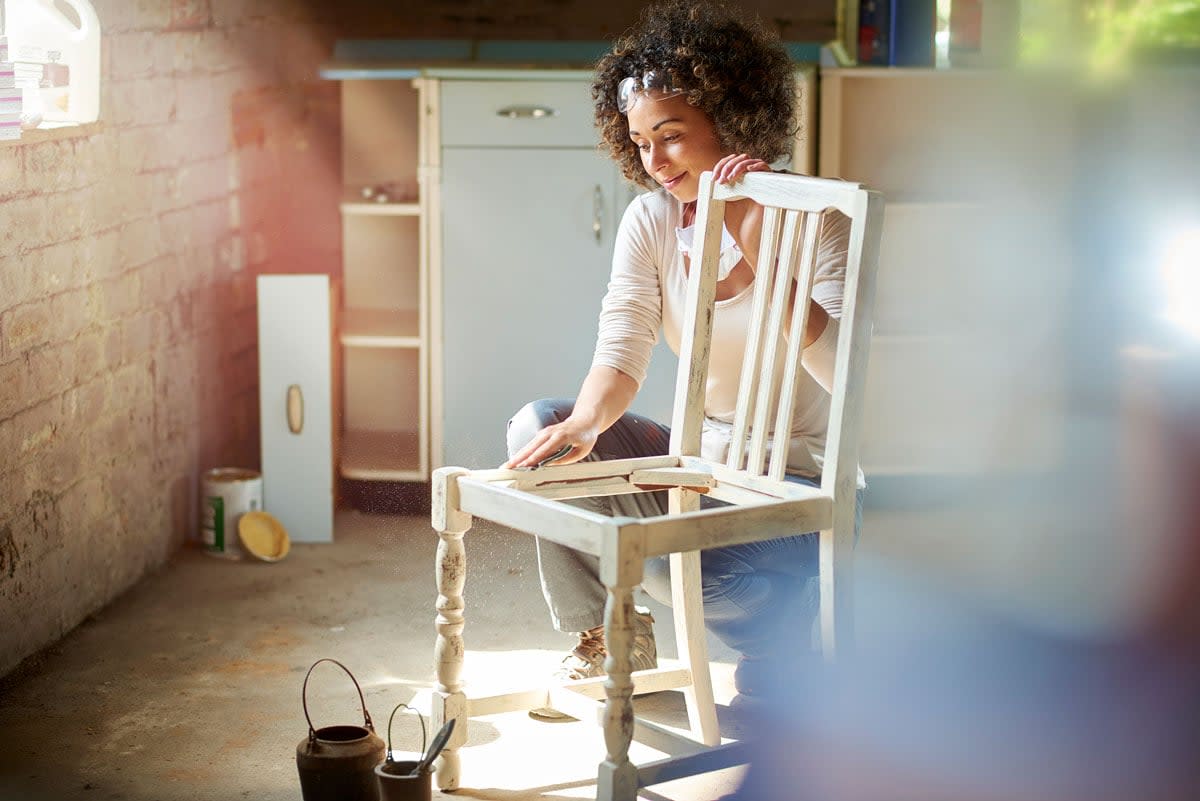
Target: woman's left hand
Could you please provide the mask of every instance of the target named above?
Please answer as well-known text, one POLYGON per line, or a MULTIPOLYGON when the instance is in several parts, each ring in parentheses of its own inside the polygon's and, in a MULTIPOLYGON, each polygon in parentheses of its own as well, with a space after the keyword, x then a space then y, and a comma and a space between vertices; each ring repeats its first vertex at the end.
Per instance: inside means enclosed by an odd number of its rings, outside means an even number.
POLYGON ((752 158, 745 154, 731 154, 720 159, 713 168, 714 180, 718 183, 731 183, 735 182, 748 172, 761 171, 770 171, 770 165, 759 159, 752 158))

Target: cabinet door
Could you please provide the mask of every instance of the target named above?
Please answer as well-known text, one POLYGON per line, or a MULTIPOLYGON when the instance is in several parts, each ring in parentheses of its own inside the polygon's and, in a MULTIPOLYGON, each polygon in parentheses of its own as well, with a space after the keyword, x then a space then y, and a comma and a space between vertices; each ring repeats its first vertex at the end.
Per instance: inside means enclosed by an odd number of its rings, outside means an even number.
MULTIPOLYGON (((505 459, 505 431, 508 418, 525 403, 543 397, 573 397, 591 364, 601 303, 608 281, 616 225, 631 195, 612 164, 591 149, 447 148, 442 153, 443 263, 443 463, 475 467, 494 466, 505 459), (599 219, 599 238, 592 226, 599 219)), ((669 417, 675 362, 670 352, 661 347, 653 359, 652 372, 633 409, 666 421, 669 417)))
POLYGON ((328 275, 267 275, 258 277, 258 321, 260 380, 260 419, 263 475, 264 508, 282 522, 294 542, 332 542, 333 498, 330 289, 328 275), (289 420, 289 401, 293 412, 289 420))

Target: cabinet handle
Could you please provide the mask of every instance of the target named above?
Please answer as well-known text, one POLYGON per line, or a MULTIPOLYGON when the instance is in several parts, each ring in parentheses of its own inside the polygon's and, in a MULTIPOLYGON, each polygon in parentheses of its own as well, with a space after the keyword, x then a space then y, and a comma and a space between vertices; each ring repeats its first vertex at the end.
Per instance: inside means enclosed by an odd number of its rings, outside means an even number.
POLYGON ((294 434, 300 434, 302 430, 304 421, 304 403, 301 389, 298 384, 293 384, 288 387, 286 399, 286 414, 289 430, 294 434))
POLYGON ((498 110, 496 115, 511 119, 538 119, 557 115, 557 110, 553 108, 544 106, 509 106, 498 110))
POLYGON ((592 228, 597 244, 601 244, 602 238, 603 191, 601 185, 596 185, 593 194, 593 219, 592 228))

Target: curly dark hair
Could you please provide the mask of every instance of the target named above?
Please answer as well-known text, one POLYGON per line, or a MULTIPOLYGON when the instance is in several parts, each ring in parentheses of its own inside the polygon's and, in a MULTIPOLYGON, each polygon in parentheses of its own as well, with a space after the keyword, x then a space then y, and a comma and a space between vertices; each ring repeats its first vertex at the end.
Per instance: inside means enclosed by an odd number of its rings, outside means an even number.
POLYGON ((623 34, 597 64, 591 90, 595 103, 595 121, 602 138, 600 146, 620 167, 626 179, 649 188, 657 185, 644 169, 637 146, 629 139, 628 120, 617 108, 617 87, 621 80, 653 70, 667 73, 692 105, 704 111, 714 123, 719 144, 728 152, 744 153, 771 163, 791 152, 794 123, 795 88, 792 62, 775 35, 767 30, 758 19, 744 20, 745 14, 714 3, 672 0, 644 8, 638 24, 623 34))

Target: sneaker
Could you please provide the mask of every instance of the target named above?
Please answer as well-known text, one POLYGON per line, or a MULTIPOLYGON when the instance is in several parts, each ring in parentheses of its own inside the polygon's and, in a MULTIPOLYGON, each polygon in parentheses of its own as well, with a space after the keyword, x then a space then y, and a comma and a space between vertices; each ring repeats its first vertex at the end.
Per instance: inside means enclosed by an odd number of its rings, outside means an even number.
MULTIPOLYGON (((578 633, 579 641, 575 648, 565 656, 553 675, 555 680, 561 682, 594 678, 606 675, 604 664, 607 653, 603 625, 578 633)), ((656 644, 653 629, 654 618, 648 610, 635 607, 633 641, 631 658, 632 670, 637 671, 657 668, 656 644)), ((530 716, 541 720, 570 720, 574 718, 550 708, 541 708, 529 711, 530 716)))
MULTIPOLYGON (((605 675, 604 663, 607 652, 603 625, 578 634, 579 641, 576 647, 565 656, 554 675, 557 680, 568 681, 600 677, 605 675)), ((654 619, 648 610, 635 609, 631 660, 633 671, 657 668, 656 645, 653 629, 654 619)))

